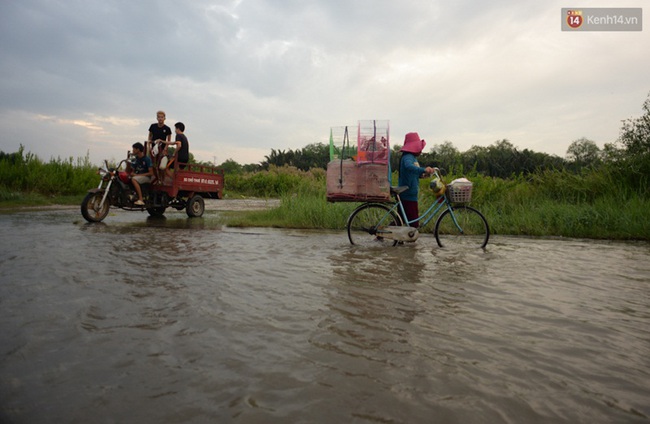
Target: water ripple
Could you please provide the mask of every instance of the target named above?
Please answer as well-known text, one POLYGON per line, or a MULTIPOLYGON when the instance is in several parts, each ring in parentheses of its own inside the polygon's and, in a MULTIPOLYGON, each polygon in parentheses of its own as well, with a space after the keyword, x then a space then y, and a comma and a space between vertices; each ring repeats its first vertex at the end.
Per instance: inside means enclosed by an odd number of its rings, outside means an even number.
POLYGON ((147 220, 143 214, 114 213, 104 225, 85 225, 74 211, 0 215, 5 242, 0 248, 0 418, 8 417, 13 422, 272 422, 351 422, 540 423, 649 422, 650 364, 650 245, 576 240, 494 237, 487 251, 457 252, 438 248, 430 235, 397 248, 361 249, 349 246, 342 232, 231 229, 172 213, 164 220, 147 220))

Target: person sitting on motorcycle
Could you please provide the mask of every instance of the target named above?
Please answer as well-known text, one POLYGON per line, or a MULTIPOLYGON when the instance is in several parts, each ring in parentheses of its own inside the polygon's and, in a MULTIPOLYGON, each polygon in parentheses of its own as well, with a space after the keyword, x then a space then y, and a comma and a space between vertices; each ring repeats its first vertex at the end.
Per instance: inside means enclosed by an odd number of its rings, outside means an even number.
POLYGON ((154 175, 153 166, 151 158, 145 154, 145 149, 142 143, 136 142, 132 147, 134 156, 135 154, 135 160, 127 170, 128 171, 134 188, 138 196, 138 200, 133 203, 138 206, 143 206, 144 204, 141 187, 141 184, 150 183, 153 175, 154 175))

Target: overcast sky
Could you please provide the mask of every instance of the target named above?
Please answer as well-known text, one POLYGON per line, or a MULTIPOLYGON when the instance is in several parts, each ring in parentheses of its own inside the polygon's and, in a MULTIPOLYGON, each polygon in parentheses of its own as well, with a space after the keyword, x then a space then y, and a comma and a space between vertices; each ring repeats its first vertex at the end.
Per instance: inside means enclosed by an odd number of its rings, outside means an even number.
MULTIPOLYGON (((561 8, 582 6, 561 1, 517 0, 474 1, 410 0, 155 0, 0 0, 0 151, 16 152, 20 144, 42 159, 90 156, 92 162, 123 157, 135 141, 143 141, 158 109, 166 110, 168 126, 184 121, 191 151, 198 160, 220 163, 230 158, 242 164, 261 162, 272 149, 298 149, 315 142, 328 143, 330 126, 353 125, 360 119, 390 119, 392 144, 402 144, 405 132, 416 131, 427 141, 427 149, 449 140, 462 152, 474 145, 486 146, 505 138, 518 148, 564 156, 570 143, 584 136, 601 146, 617 139, 622 120, 642 115, 642 105, 650 90, 650 35, 647 28, 640 32, 561 32, 561 8)), ((590 0, 588 7, 645 7, 648 2, 633 0, 629 2, 590 0)))

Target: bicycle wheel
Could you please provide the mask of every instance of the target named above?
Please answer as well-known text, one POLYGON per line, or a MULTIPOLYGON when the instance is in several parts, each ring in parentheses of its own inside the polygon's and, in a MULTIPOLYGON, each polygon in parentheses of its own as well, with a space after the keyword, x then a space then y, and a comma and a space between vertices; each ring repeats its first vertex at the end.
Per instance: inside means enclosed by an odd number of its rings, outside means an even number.
POLYGON ((442 213, 436 222, 434 232, 437 243, 441 247, 452 247, 483 248, 487 245, 489 237, 489 229, 488 224, 484 216, 477 210, 471 207, 465 206, 454 206, 453 211, 448 209, 442 213))
POLYGON ((391 210, 388 206, 380 204, 364 204, 353 211, 348 219, 347 225, 348 237, 352 245, 373 245, 392 244, 393 246, 397 244, 397 240, 386 239, 377 235, 377 230, 389 226, 402 226, 402 221, 395 212, 391 210))

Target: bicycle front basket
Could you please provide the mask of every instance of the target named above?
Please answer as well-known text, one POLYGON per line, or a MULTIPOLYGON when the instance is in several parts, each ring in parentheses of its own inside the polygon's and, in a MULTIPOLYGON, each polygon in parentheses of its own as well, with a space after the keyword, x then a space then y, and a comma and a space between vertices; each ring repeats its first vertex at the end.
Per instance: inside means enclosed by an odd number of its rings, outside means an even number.
POLYGON ((449 200, 453 203, 468 203, 471 201, 472 191, 472 182, 465 180, 467 181, 454 181, 447 186, 447 193, 449 200))

